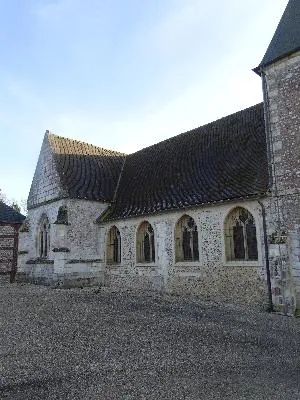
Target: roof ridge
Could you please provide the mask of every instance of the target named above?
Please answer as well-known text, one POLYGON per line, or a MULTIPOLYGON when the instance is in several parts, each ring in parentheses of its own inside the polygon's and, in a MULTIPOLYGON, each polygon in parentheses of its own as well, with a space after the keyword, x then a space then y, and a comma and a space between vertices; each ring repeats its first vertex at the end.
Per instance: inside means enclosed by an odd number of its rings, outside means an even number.
POLYGON ((105 152, 111 153, 113 155, 118 155, 123 156, 127 154, 115 150, 107 149, 103 147, 97 146, 93 144, 86 142, 66 137, 55 134, 47 130, 45 134, 47 137, 51 148, 53 148, 53 146, 51 142, 51 138, 55 139, 62 140, 79 145, 84 145, 84 146, 105 152))
POLYGON ((213 121, 204 124, 184 132, 182 132, 174 136, 164 139, 163 140, 148 146, 144 147, 143 148, 132 153, 128 154, 128 156, 132 155, 159 145, 166 142, 171 141, 183 135, 189 134, 197 130, 201 129, 201 130, 209 127, 210 126, 216 125, 216 123, 220 123, 225 120, 228 119, 228 120, 238 114, 242 115, 246 112, 252 109, 258 108, 258 107, 263 105, 263 101, 254 105, 247 107, 244 109, 237 111, 233 113, 219 118, 213 121))

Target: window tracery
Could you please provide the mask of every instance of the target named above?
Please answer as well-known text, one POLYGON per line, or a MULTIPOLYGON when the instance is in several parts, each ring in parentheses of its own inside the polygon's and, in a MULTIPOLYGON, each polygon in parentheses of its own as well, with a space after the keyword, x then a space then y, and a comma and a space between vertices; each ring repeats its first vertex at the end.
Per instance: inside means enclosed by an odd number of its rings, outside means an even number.
POLYGON ((237 207, 230 212, 225 221, 225 237, 226 257, 228 261, 239 260, 249 261, 258 259, 256 228, 254 219, 251 213, 243 207, 237 207))
POLYGON ((107 240, 107 262, 111 264, 117 264, 121 263, 121 236, 119 231, 116 226, 112 226, 114 227, 111 227, 108 233, 107 240))
POLYGON ((176 224, 175 233, 175 242, 176 250, 175 248, 176 258, 176 262, 185 261, 199 261, 198 233, 197 226, 193 218, 187 215, 182 216, 176 224))
POLYGON ((50 249, 50 224, 48 219, 46 215, 43 215, 41 219, 38 230, 38 256, 41 258, 48 258, 50 249))
POLYGON ((137 232, 136 247, 136 257, 138 263, 149 262, 155 262, 155 248, 154 231, 151 225, 148 221, 144 221, 139 227, 137 232))

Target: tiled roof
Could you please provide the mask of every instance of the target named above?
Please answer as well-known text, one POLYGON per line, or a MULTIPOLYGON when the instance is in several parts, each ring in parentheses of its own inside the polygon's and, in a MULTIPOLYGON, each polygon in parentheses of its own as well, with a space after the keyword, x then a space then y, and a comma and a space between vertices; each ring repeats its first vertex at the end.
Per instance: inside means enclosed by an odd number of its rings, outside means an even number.
POLYGON ((233 114, 201 127, 174 137, 127 156, 124 165, 114 203, 101 219, 110 220, 129 217, 167 210, 238 198, 244 198, 265 193, 268 187, 268 175, 265 130, 264 125, 263 105, 259 104, 244 110, 233 114))
POLYGON ((26 217, 20 213, 16 211, 11 207, 7 205, 0 200, 0 222, 3 223, 22 223, 25 219, 26 217))
POLYGON ((49 144, 53 152, 62 188, 68 197, 102 201, 112 201, 120 174, 124 161, 124 154, 117 152, 108 150, 75 140, 74 140, 47 133, 49 144))
POLYGON ((260 68, 270 64, 288 55, 300 50, 300 0, 290 0, 280 21, 274 35, 264 56, 259 66, 253 70, 260 74, 260 68))

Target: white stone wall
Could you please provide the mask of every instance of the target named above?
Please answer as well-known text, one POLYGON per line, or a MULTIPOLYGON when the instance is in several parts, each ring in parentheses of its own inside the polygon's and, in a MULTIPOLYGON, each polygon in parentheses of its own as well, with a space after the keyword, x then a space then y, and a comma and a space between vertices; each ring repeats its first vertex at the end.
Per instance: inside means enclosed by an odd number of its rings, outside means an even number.
POLYGON ((51 203, 45 204, 35 208, 29 209, 27 219, 30 231, 21 233, 19 249, 20 254, 18 267, 19 275, 25 275, 24 279, 27 280, 28 275, 31 280, 43 283, 50 283, 54 281, 64 280, 68 278, 89 279, 93 277, 99 277, 100 273, 103 269, 100 257, 99 234, 99 227, 95 222, 101 213, 106 209, 107 205, 99 202, 88 201, 79 199, 63 199, 51 203), (39 223, 43 215, 46 215, 50 224, 50 252, 48 258, 39 262, 38 243, 38 237, 39 223), (58 211, 61 206, 66 206, 68 211, 68 225, 55 224, 57 219, 58 211), (62 248, 70 251, 53 251, 53 249, 60 249, 62 248))
POLYGON ((38 161, 34 175, 31 187, 28 200, 28 207, 36 206, 42 203, 50 201, 63 196, 64 193, 62 189, 53 154, 48 142, 47 136, 45 135, 43 143, 41 149, 38 161))
MULTIPOLYGON (((267 297, 266 288, 263 244, 264 246, 261 212, 261 207, 257 201, 248 201, 239 203, 225 203, 217 205, 177 211, 113 222, 100 227, 106 234, 114 224, 121 232, 122 248, 121 265, 106 265, 106 271, 109 278, 110 284, 124 286, 149 288, 169 291, 176 293, 189 293, 219 300, 232 301, 238 303, 254 303, 258 305, 265 305, 267 297), (229 212, 236 206, 246 207, 255 218, 258 242, 258 261, 244 262, 226 261, 225 255, 224 226, 224 221, 229 212), (199 239, 199 262, 175 262, 174 234, 176 222, 185 214, 191 215, 197 224, 199 239), (146 220, 151 224, 154 230, 155 236, 156 259, 155 263, 136 263, 136 233, 140 223, 146 220)), ((105 246, 102 254, 105 259, 105 246)))
MULTIPOLYGON (((56 238, 56 233, 57 227, 54 223, 57 219, 58 210, 62 206, 66 206, 68 211, 68 224, 65 229, 66 231, 66 237, 64 242, 64 246, 70 249, 71 258, 76 259, 99 258, 99 246, 96 239, 98 236, 98 226, 94 223, 101 213, 106 209, 107 205, 94 201, 89 201, 78 199, 63 199, 51 203, 45 204, 29 210, 27 219, 29 224, 29 231, 25 240, 29 248, 25 249, 29 252, 29 257, 34 259, 38 257, 38 249, 37 236, 40 220, 44 214, 48 217, 50 225, 50 246, 51 250, 55 247, 63 247, 60 242, 56 238)), ((54 253, 51 251, 48 258, 54 260, 54 253)))
POLYGON ((99 244, 98 234, 99 235, 98 225, 94 222, 107 207, 107 205, 96 201, 74 200, 69 200, 65 203, 68 209, 68 217, 69 225, 67 231, 67 245, 70 249, 71 257, 75 259, 86 259, 101 258, 99 244))

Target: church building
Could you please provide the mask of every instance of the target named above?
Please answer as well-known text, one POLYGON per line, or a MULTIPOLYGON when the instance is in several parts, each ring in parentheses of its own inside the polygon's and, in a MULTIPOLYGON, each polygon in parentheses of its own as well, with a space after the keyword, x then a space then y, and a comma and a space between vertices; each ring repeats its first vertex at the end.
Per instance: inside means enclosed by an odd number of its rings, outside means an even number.
POLYGON ((128 155, 58 136, 46 131, 28 198, 28 217, 20 235, 18 273, 18 280, 60 287, 94 285, 164 291, 170 293, 195 295, 205 299, 250 305, 262 309, 277 309, 292 315, 300 306, 300 44, 300 0, 290 0, 262 61, 254 71, 262 81, 264 102, 128 155))

